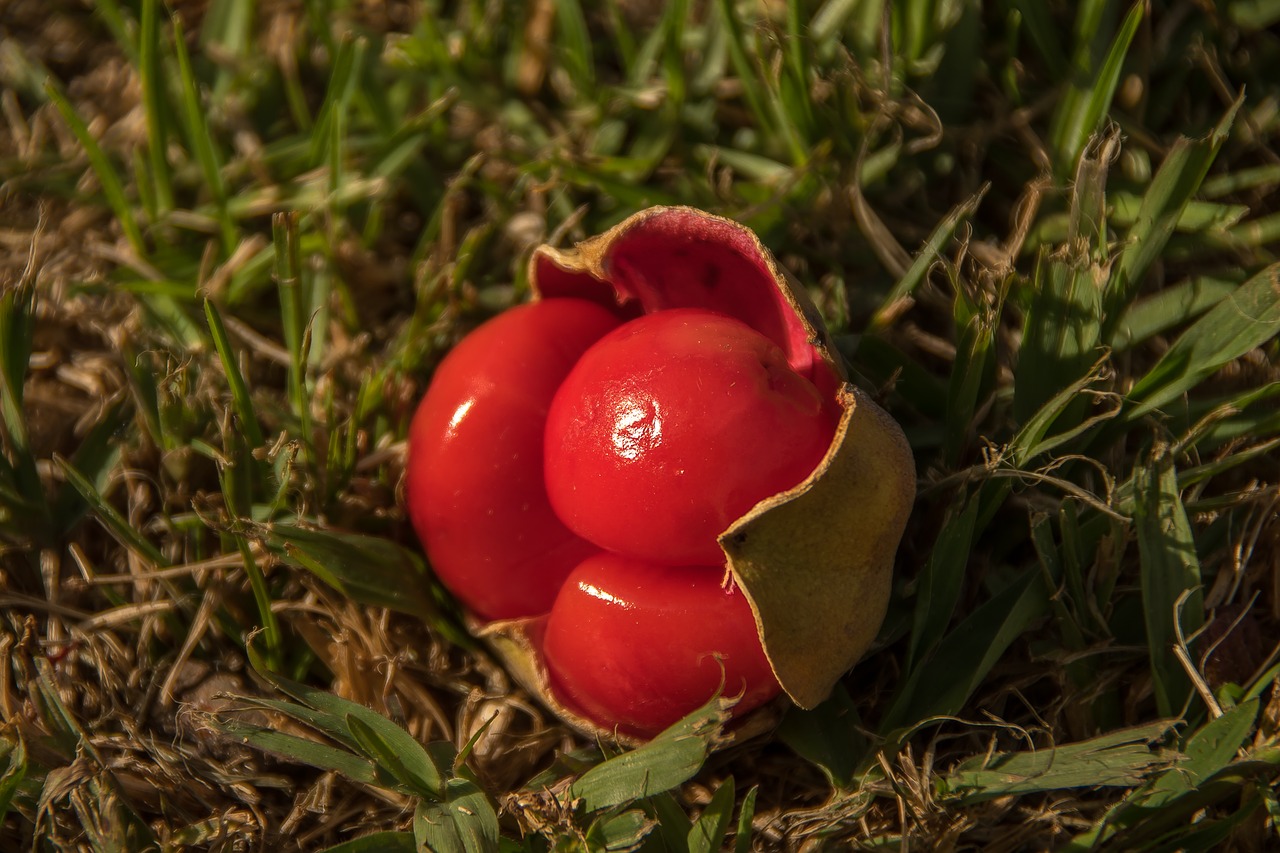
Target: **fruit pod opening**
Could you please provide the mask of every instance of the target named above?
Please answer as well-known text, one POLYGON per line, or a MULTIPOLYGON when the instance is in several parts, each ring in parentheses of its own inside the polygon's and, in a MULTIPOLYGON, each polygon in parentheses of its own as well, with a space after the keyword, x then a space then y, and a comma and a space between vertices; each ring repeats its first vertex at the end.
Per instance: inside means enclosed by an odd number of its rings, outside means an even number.
MULTIPOLYGON (((823 460, 801 484, 764 499, 730 525, 718 538, 729 571, 748 599, 766 657, 785 694, 800 707, 811 708, 823 700, 872 643, 888 608, 894 556, 915 496, 915 470, 910 448, 899 426, 879 405, 850 383, 821 318, 807 294, 746 226, 687 207, 656 207, 638 213, 606 232, 567 250, 544 246, 534 250, 530 276, 536 299, 576 298, 595 301, 625 319, 675 308, 703 308, 741 320, 781 347, 790 366, 839 407, 839 424, 823 460)), ((598 728, 560 703, 549 688, 541 656, 539 619, 489 624, 479 632, 529 687, 558 714, 587 732, 598 728)))

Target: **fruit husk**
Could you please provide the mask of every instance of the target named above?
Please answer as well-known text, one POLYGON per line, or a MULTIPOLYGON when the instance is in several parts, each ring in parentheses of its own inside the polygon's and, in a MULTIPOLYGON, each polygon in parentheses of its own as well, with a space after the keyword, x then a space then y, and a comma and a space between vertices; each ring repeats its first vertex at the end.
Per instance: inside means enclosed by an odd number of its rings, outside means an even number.
MULTIPOLYGON (((536 298, 585 298, 600 302, 626 317, 677 307, 703 307, 739 318, 780 345, 792 366, 840 406, 842 414, 831 445, 819 466, 800 485, 762 501, 718 537, 729 571, 750 602, 764 651, 786 696, 806 710, 820 703, 873 642, 888 605, 894 557, 915 497, 914 461, 900 426, 864 393, 849 383, 820 316, 806 294, 746 226, 689 207, 654 207, 636 214, 604 233, 567 250, 544 246, 534 251, 529 275, 536 298)), ((592 735, 620 738, 564 706, 551 691, 539 642, 545 617, 472 624, 473 633, 488 643, 518 681, 570 725, 592 735)), ((729 736, 737 740, 771 728, 780 713, 776 702, 748 715, 729 736)))

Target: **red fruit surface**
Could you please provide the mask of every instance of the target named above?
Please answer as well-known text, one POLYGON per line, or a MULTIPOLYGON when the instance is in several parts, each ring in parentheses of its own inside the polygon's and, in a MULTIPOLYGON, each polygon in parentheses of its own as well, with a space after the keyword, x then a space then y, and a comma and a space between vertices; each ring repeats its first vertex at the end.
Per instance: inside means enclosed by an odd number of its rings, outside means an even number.
POLYGON ((548 617, 543 646, 551 684, 560 699, 606 729, 641 737, 651 737, 708 701, 722 684, 724 696, 743 694, 734 714, 738 717, 777 696, 780 689, 763 652, 749 604, 739 589, 722 587, 723 570, 717 566, 679 567, 662 566, 601 552, 580 564, 568 578, 548 617))
POLYGON ((551 406, 546 430, 546 484, 553 508, 570 529, 604 549, 669 565, 721 565, 725 560, 715 538, 760 501, 799 484, 816 468, 832 441, 838 413, 809 380, 794 372, 779 346, 738 320, 700 309, 672 309, 647 315, 624 324, 589 349, 564 381, 551 406))
POLYGON ((547 412, 556 390, 584 351, 620 322, 608 309, 579 299, 556 299, 516 307, 482 325, 462 340, 441 363, 410 427, 405 504, 437 577, 477 615, 485 621, 547 613, 567 573, 594 548, 570 532, 551 511, 543 482, 543 445, 547 412))

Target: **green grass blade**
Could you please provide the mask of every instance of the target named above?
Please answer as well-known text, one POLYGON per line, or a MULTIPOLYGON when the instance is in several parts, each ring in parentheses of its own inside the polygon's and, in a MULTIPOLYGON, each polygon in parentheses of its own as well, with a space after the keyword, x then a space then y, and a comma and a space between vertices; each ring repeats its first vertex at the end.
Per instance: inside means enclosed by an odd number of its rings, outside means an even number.
POLYGON ((145 559, 157 568, 168 566, 170 561, 123 516, 117 508, 104 498, 96 486, 69 461, 57 455, 54 460, 62 471, 68 485, 75 489, 106 530, 121 544, 145 559))
POLYGON ((208 6, 200 33, 202 52, 225 57, 224 61, 218 63, 213 89, 214 99, 220 102, 226 98, 236 84, 240 65, 253 48, 252 33, 254 18, 254 0, 213 0, 208 6))
POLYGON ((381 831, 362 836, 327 848, 320 853, 418 853, 419 848, 411 832, 403 831, 381 831))
POLYGON ((1167 750, 1153 749, 1151 745, 1165 738, 1171 728, 1168 723, 1159 722, 1110 732, 1086 741, 1044 749, 978 756, 963 763, 943 778, 944 791, 966 803, 975 803, 1002 797, 1076 788, 1113 787, 1134 787, 1173 764, 1178 755, 1167 750))
POLYGON ((1118 325, 1112 343, 1114 352, 1122 352, 1155 336, 1185 323, 1189 319, 1199 316, 1236 292, 1242 281, 1206 276, 1197 276, 1161 290, 1130 305, 1118 325))
POLYGON ((927 273, 942 256, 943 249, 953 238, 961 223, 972 218, 990 188, 989 182, 969 199, 951 210, 935 227, 926 242, 916 254, 910 266, 889 292, 869 324, 872 330, 886 328, 900 310, 902 300, 907 299, 924 280, 927 273))
POLYGON ((51 79, 45 86, 45 91, 81 145, 98 179, 109 206, 117 217, 131 247, 139 257, 146 257, 146 248, 142 233, 135 217, 132 205, 128 202, 120 176, 99 144, 75 109, 51 79))
POLYGON ((918 581, 918 592, 906 662, 907 671, 913 669, 916 663, 933 650, 945 634, 959 600, 971 554, 971 549, 981 503, 977 495, 963 490, 958 492, 949 509, 926 565, 918 581))
POLYGON ((168 131, 171 123, 161 60, 161 46, 159 0, 143 0, 140 15, 139 58, 139 75, 141 80, 144 112, 146 121, 149 173, 154 186, 159 214, 163 216, 173 209, 174 203, 171 172, 167 158, 168 131))
MULTIPOLYGON (((119 434, 132 419, 133 407, 129 398, 122 398, 107 409, 101 418, 90 430, 73 453, 70 462, 99 492, 107 486, 109 478, 121 459, 122 449, 119 434)), ((82 518, 87 508, 82 495, 72 487, 63 486, 58 492, 52 506, 52 515, 59 536, 66 536, 82 518)))
MULTIPOLYGON (((344 746, 349 751, 354 753, 359 750, 359 745, 346 724, 345 717, 338 714, 317 710, 306 705, 289 701, 255 697, 239 697, 239 701, 247 710, 259 709, 271 714, 283 715, 313 729, 324 736, 344 746)), ((251 662, 263 667, 262 672, 272 672, 265 668, 266 663, 255 649, 250 655, 251 662)))
POLYGON ((1221 301, 1174 342, 1150 371, 1143 376, 1131 390, 1129 397, 1138 404, 1129 414, 1131 419, 1139 418, 1163 406, 1199 385, 1228 363, 1275 338, 1280 331, 1280 262, 1262 270, 1221 301))
POLYGON ((733 778, 729 777, 719 787, 688 834, 688 848, 691 853, 716 853, 721 850, 728 829, 732 822, 735 799, 735 787, 733 778))
POLYGON ((212 196, 220 228, 223 251, 229 257, 236 247, 238 230, 228 208, 226 184, 222 176, 222 164, 216 148, 213 135, 206 118, 206 107, 202 101, 185 40, 185 34, 178 15, 173 15, 171 19, 173 30, 173 47, 176 60, 181 93, 182 117, 188 148, 194 155, 199 165, 205 186, 212 196))
POLYGON ((739 811, 739 818, 737 826, 734 849, 734 853, 749 853, 753 848, 752 841, 756 801, 759 789, 756 785, 747 791, 739 811))
POLYGON ((844 685, 838 682, 830 697, 812 710, 807 711, 794 707, 789 709, 777 733, 780 739, 800 756, 819 768, 834 788, 847 789, 853 785, 859 765, 870 748, 870 742, 863 733, 857 707, 844 685))
POLYGON ((8 460, 0 452, 0 461, 4 461, 3 472, 8 476, 24 507, 31 511, 37 521, 36 529, 25 531, 38 537, 46 535, 53 522, 47 506, 36 460, 32 453, 24 409, 24 388, 33 346, 36 304, 35 289, 32 283, 25 281, 0 293, 0 416, 11 456, 8 460))
POLYGON ((798 141, 778 139, 783 133, 777 126, 777 115, 771 112, 768 106, 774 99, 763 82, 752 60, 742 22, 733 5, 733 0, 718 0, 717 7, 720 22, 726 31, 729 57, 742 87, 742 93, 751 112, 755 117, 757 127, 771 143, 766 149, 769 153, 775 153, 774 149, 788 151, 796 164, 803 163, 809 154, 807 150, 797 149, 798 141))
POLYGON ((1190 681, 1174 652, 1175 645, 1192 635, 1204 622, 1200 566, 1189 521, 1179 493, 1176 470, 1168 452, 1158 452, 1135 470, 1134 524, 1140 559, 1140 576, 1144 619, 1158 710, 1162 717, 1174 717, 1183 713, 1193 694, 1190 681))
MULTIPOLYGON (((439 609, 430 593, 425 566, 418 555, 383 537, 326 530, 314 530, 283 524, 258 526, 255 532, 272 552, 284 557, 287 562, 310 571, 327 584, 362 603, 387 608, 412 615, 440 627, 439 609)), ((453 629, 450 637, 467 645, 465 637, 453 629)))
MULTIPOLYGON (((1122 71, 1124 60, 1144 15, 1144 3, 1135 3, 1126 16, 1102 64, 1088 81, 1078 81, 1071 85, 1055 119, 1050 141, 1059 177, 1064 177, 1074 172, 1076 165, 1090 138, 1099 128, 1108 111, 1122 71)), ((1097 32, 1081 26, 1080 37, 1085 31, 1097 32)), ((1083 6, 1100 6, 1094 2, 1083 6)))
POLYGON ((347 714, 346 725, 362 751, 379 767, 384 769, 409 791, 424 798, 439 799, 444 795, 442 774, 432 763, 426 751, 402 729, 383 717, 372 724, 354 714, 347 714))
POLYGON ((1229 709, 1220 717, 1209 722, 1188 739, 1184 748, 1185 760, 1156 780, 1142 802, 1143 808, 1157 808, 1181 794, 1194 789, 1204 782, 1225 769, 1234 761, 1241 750, 1249 748, 1260 704, 1256 698, 1229 709))
POLYGON ((443 801, 437 802, 424 800, 420 802, 414 816, 414 833, 419 849, 442 853, 492 853, 499 849, 499 828, 497 816, 487 795, 474 781, 466 778, 455 778, 448 781, 443 801))
MULTIPOLYGON (((956 465, 973 435, 975 413, 983 396, 988 390, 993 377, 996 318, 995 312, 986 306, 968 305, 955 309, 958 342, 947 393, 947 414, 945 423, 944 454, 947 464, 956 465)), ((957 290, 956 305, 968 300, 957 290)))
POLYGON ((728 718, 724 700, 717 697, 684 718, 642 746, 606 761, 590 770, 572 784, 568 796, 572 799, 581 798, 586 811, 597 811, 666 791, 688 780, 701 768, 709 753, 712 742, 728 718))
POLYGON ((25 743, 19 730, 14 728, 0 732, 0 825, 4 824, 6 817, 15 795, 25 779, 28 765, 25 743))
POLYGON ((934 656, 920 664, 903 682, 881 721, 880 730, 894 743, 910 728, 937 716, 956 714, 1009 646, 1037 619, 1045 614, 1048 604, 1048 595, 1041 578, 1033 572, 1028 572, 974 610, 949 633, 934 656))
POLYGON ((249 391, 248 387, 232 349, 221 315, 216 306, 210 300, 205 300, 204 307, 205 314, 214 345, 224 372, 232 398, 232 405, 237 417, 237 427, 243 431, 248 440, 250 449, 262 447, 265 441, 249 391))
MULTIPOLYGON (((1015 375, 1014 413, 1018 423, 1027 423, 1063 388, 1088 376, 1099 357, 1101 308, 1100 291, 1106 280, 1106 270, 1083 255, 1067 257, 1042 253, 1032 280, 1033 296, 1025 314, 1022 343, 1015 375)), ((1079 397, 1070 405, 1059 419, 1066 428, 1076 425, 1084 415, 1087 398, 1079 397)))
POLYGON ((1211 133, 1198 140, 1180 139, 1166 157, 1143 198, 1136 221, 1126 234, 1126 244, 1113 269, 1104 300, 1107 319, 1104 323, 1103 340, 1110 343, 1115 336, 1116 325, 1130 304, 1150 266, 1163 251, 1186 206, 1200 186, 1228 135, 1236 114, 1243 102, 1242 95, 1230 108, 1211 133))
POLYGON ((349 752, 302 737, 285 733, 273 728, 255 725, 234 719, 219 717, 211 721, 214 727, 230 738, 281 758, 308 766, 336 772, 355 782, 373 785, 380 784, 373 762, 349 752))
POLYGON ((588 29, 582 5, 576 0, 554 0, 556 11, 555 19, 558 43, 556 54, 578 91, 579 97, 585 100, 592 98, 596 88, 592 38, 588 29))

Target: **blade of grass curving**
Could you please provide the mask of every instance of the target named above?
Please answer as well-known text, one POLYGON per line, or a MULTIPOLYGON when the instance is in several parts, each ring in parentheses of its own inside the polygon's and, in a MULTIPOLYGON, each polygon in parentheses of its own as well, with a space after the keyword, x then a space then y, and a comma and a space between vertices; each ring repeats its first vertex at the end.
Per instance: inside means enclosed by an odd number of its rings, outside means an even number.
POLYGON ((1093 428, 1118 416, 1121 410, 1120 397, 1109 395, 1114 402, 1110 407, 1079 422, 1060 432, 1049 435, 1050 430, 1068 409, 1080 405, 1077 401, 1083 397, 1087 398, 1091 388, 1101 383, 1105 376, 1110 355, 1103 355, 1084 376, 1063 388, 1035 412, 1020 428, 1008 445, 1007 455, 1017 469, 1025 469, 1036 459, 1073 441, 1093 428))
MULTIPOLYGON (((1174 231, 1179 233, 1196 234, 1206 232, 1221 232, 1238 224, 1250 211, 1249 205, 1239 204, 1225 204, 1191 199, 1184 206, 1174 224, 1174 231)), ((1119 191, 1109 194, 1110 215, 1109 220, 1113 225, 1130 227, 1140 220, 1144 197, 1130 192, 1119 191)))
MULTIPOLYGON (((630 809, 614 814, 602 815, 593 821, 585 836, 587 850, 620 851, 643 849, 642 845, 648 840, 657 822, 641 809, 630 809)), ((678 848, 674 848, 668 843, 665 849, 667 853, 684 853, 678 848)), ((653 849, 663 849, 660 844, 653 849)))
POLYGON ((1174 342, 1157 363, 1131 390, 1129 397, 1138 404, 1129 412, 1130 420, 1140 418, 1175 399, 1198 385, 1222 367, 1253 349, 1273 339, 1280 331, 1280 263, 1276 263, 1256 274, 1219 303, 1174 342))
MULTIPOLYGON (((365 752, 373 762, 372 766, 407 785, 420 795, 440 798, 444 796, 444 781, 450 777, 453 752, 450 744, 439 744, 448 750, 438 753, 423 746, 406 731, 384 716, 358 703, 284 677, 269 669, 252 642, 247 642, 246 648, 252 668, 277 689, 316 712, 308 715, 303 709, 284 711, 315 727, 356 751, 365 752)), ((277 707, 276 703, 257 699, 260 704, 277 707)))
POLYGON ((1162 721, 1106 733, 1090 740, 1050 748, 1009 753, 983 754, 962 763, 940 780, 944 795, 957 797, 962 803, 971 804, 1001 797, 1077 788, 1112 787, 1134 787, 1171 766, 1179 757, 1175 751, 1152 747, 1170 732, 1172 725, 1162 721))
POLYGON ((589 770, 571 785, 566 796, 569 801, 581 798, 586 811, 597 811, 633 801, 668 790, 688 780, 701 768, 728 717, 726 700, 716 697, 640 747, 610 759, 589 770))
MULTIPOLYGON (((259 697, 239 696, 236 701, 246 710, 262 710, 287 717, 311 728, 328 738, 344 746, 348 751, 353 753, 359 750, 359 743, 352 735, 344 717, 335 713, 319 711, 307 705, 294 702, 259 697)), ((260 654, 255 651, 250 656, 251 662, 255 660, 263 667, 263 672, 270 672, 260 654)))
POLYGON ((689 848, 690 843, 689 835, 695 825, 672 791, 650 795, 644 802, 645 809, 655 822, 657 833, 666 849, 666 853, 690 853, 689 848))
POLYGON ((163 70, 161 66, 161 40, 159 22, 159 0, 142 0, 140 13, 139 56, 139 70, 146 127, 149 176, 154 185, 157 212, 162 216, 173 210, 174 202, 171 171, 167 157, 168 132, 171 121, 169 114, 170 106, 164 90, 163 70))
POLYGON ((54 460, 61 470, 68 484, 79 493, 81 497, 106 530, 123 546, 135 552, 157 568, 171 565, 158 548, 143 536, 110 502, 105 499, 97 487, 68 460, 56 454, 54 460))
POLYGON ((409 792, 426 799, 438 799, 442 796, 444 778, 425 750, 403 730, 387 719, 381 717, 375 726, 355 714, 348 714, 345 719, 346 726, 364 754, 368 756, 377 766, 392 775, 409 792))
POLYGON ((212 726, 226 736, 235 740, 284 759, 319 769, 336 772, 355 782, 372 785, 380 785, 381 781, 373 762, 350 752, 303 737, 282 732, 275 728, 260 726, 225 717, 215 717, 211 722, 212 726))
POLYGON ((1105 3, 1088 0, 1079 5, 1079 15, 1076 34, 1078 41, 1075 63, 1079 78, 1070 84, 1055 114, 1050 135, 1050 146, 1054 154, 1053 159, 1059 178, 1065 178, 1075 171, 1076 165, 1090 138, 1100 127, 1109 109, 1130 46, 1144 16, 1144 3, 1134 3, 1119 29, 1101 66, 1094 73, 1090 56, 1092 52, 1090 41, 1100 30, 1099 25, 1105 3))
POLYGON ((254 533, 272 551, 293 565, 310 571, 322 581, 358 602, 372 606, 385 607, 417 617, 448 633, 450 639, 466 647, 473 645, 465 634, 440 617, 440 609, 432 597, 424 564, 418 555, 383 537, 324 530, 313 530, 282 524, 256 526, 254 533))
POLYGON ((1259 701, 1255 698, 1229 709, 1220 717, 1209 722, 1187 739, 1184 749, 1185 760, 1179 762, 1176 767, 1161 775, 1149 788, 1142 800, 1143 808, 1157 808, 1181 794, 1194 789, 1208 779, 1228 767, 1240 751, 1249 748, 1259 708, 1259 701))
POLYGON ((928 272, 942 257, 942 250, 953 238, 961 223, 971 218, 992 185, 988 181, 969 199, 954 208, 937 224, 924 244, 916 254, 910 266, 894 285, 884 299, 868 325, 871 330, 885 329, 900 310, 902 300, 909 298, 925 278, 928 272))
POLYGON ((238 533, 232 533, 241 556, 246 576, 248 578, 266 643, 266 658, 268 666, 276 670, 283 666, 284 656, 284 641, 277 617, 272 606, 272 598, 264 573, 250 547, 246 538, 238 533))
POLYGON ((80 143, 97 177, 108 204, 117 218, 132 249, 140 257, 146 257, 145 242, 132 207, 128 201, 119 175, 83 120, 51 78, 45 85, 45 92, 80 143))
MULTIPOLYGON (((1146 804, 1148 789, 1140 788, 1107 812, 1101 820, 1087 831, 1078 835, 1061 849, 1070 853, 1084 853, 1100 849, 1173 851, 1185 849, 1182 843, 1193 828, 1206 822, 1204 817, 1222 802, 1239 802, 1242 793, 1268 788, 1280 774, 1280 748, 1273 743, 1250 751, 1245 758, 1234 761, 1197 785, 1152 806, 1146 804), (1153 846, 1162 840, 1164 846, 1153 846)), ((1168 773, 1177 774, 1180 768, 1175 767, 1168 773)), ((1248 808, 1235 810, 1237 815, 1248 808)))
POLYGON ((1145 461, 1138 464, 1134 472, 1134 526, 1140 558, 1140 581, 1150 663, 1159 713, 1166 718, 1181 715, 1194 694, 1192 687, 1173 650, 1180 637, 1190 637, 1203 623, 1203 606, 1200 566, 1190 525, 1179 491, 1173 459, 1167 449, 1158 449, 1145 461))
POLYGON ((1165 158, 1143 198, 1136 220, 1125 236, 1125 245, 1117 259, 1104 296, 1105 315, 1102 339, 1109 344, 1115 339, 1117 326, 1134 297, 1146 272, 1163 251, 1186 206, 1200 186, 1228 135, 1236 114, 1243 102, 1242 94, 1209 134, 1197 140, 1179 139, 1165 158))

